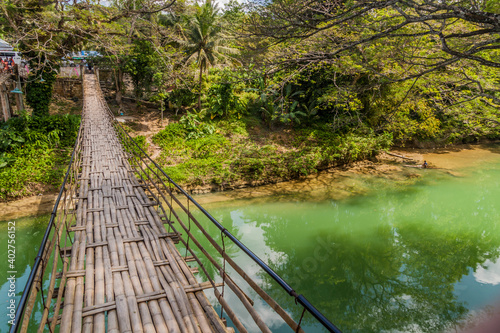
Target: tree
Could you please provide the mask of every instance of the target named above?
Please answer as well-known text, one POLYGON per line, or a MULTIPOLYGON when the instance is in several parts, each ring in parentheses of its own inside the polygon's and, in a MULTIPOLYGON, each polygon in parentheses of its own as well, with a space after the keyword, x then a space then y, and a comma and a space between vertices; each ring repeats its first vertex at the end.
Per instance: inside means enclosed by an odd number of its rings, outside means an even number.
MULTIPOLYGON (((5 36, 6 40, 20 49, 24 58, 30 62, 31 71, 43 76, 56 70, 60 59, 69 53, 80 50, 82 47, 92 45, 115 52, 110 53, 116 54, 116 46, 120 46, 123 51, 123 43, 115 43, 116 39, 122 39, 134 31, 134 22, 145 15, 154 15, 169 8, 174 4, 176 0, 141 0, 137 1, 121 0, 113 1, 113 5, 105 6, 101 5, 99 1, 67 1, 53 0, 49 1, 27 0, 0 1, 0 34, 5 36)), ((52 82, 45 82, 43 91, 52 91, 52 82)), ((50 102, 50 95, 47 95, 48 103, 50 102)))
POLYGON ((350 113, 379 131, 398 131, 402 129, 411 131, 397 135, 403 142, 417 134, 420 138, 434 137, 440 124, 436 119, 446 122, 464 106, 480 101, 490 110, 472 116, 480 118, 491 126, 496 118, 488 116, 491 110, 500 108, 500 90, 496 87, 498 78, 497 69, 500 65, 500 38, 499 6, 496 1, 412 0, 372 1, 359 0, 347 2, 333 0, 311 1, 284 0, 264 1, 257 0, 250 2, 245 34, 268 44, 268 73, 281 78, 282 85, 309 77, 312 94, 318 103, 320 115, 329 114, 347 115, 347 121, 355 120, 350 113), (317 82, 326 68, 330 74, 319 92, 317 82), (349 104, 353 101, 358 101, 354 114, 349 104))
POLYGON ((49 107, 52 96, 52 86, 56 79, 57 73, 55 70, 48 70, 43 68, 40 70, 32 71, 28 77, 28 80, 26 92, 26 101, 33 111, 33 116, 49 116, 49 107))
POLYGON ((228 37, 222 33, 222 27, 218 21, 218 11, 217 4, 214 5, 210 0, 207 0, 202 6, 196 5, 196 13, 189 20, 184 40, 179 41, 180 45, 184 48, 186 54, 185 63, 195 61, 199 69, 199 86, 198 107, 201 111, 201 94, 203 78, 203 74, 210 66, 214 66, 218 62, 228 61, 235 62, 236 60, 228 55, 238 53, 235 49, 224 45, 228 42, 228 37))
POLYGON ((426 57, 427 62, 421 64, 425 71, 431 71, 463 59, 475 60, 483 65, 500 68, 498 59, 500 25, 499 6, 495 0, 470 1, 466 0, 408 0, 374 1, 357 0, 345 3, 337 0, 325 0, 321 1, 309 0, 303 1, 275 0, 271 2, 258 0, 250 3, 254 14, 249 17, 249 34, 271 38, 276 42, 291 40, 304 42, 309 38, 319 35, 326 41, 327 48, 290 57, 284 61, 298 63, 315 63, 335 60, 340 54, 364 44, 382 40, 408 37, 420 39, 432 36, 437 44, 434 52, 426 57), (456 30, 457 25, 462 27, 456 30))
POLYGON ((136 98, 138 99, 142 97, 144 89, 150 90, 150 85, 153 81, 154 67, 157 55, 151 42, 147 40, 136 39, 132 42, 134 46, 129 55, 128 60, 125 64, 125 71, 130 74, 134 85, 136 98))

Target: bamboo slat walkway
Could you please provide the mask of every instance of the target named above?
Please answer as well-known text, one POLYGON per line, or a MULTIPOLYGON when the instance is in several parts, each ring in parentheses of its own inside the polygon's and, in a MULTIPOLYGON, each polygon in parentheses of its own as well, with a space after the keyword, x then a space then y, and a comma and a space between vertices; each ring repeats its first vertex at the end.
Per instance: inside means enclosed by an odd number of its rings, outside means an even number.
POLYGON ((111 119, 104 107, 104 101, 97 92, 97 81, 94 75, 86 75, 84 81, 83 141, 81 166, 82 170, 79 180, 78 204, 76 210, 76 223, 71 230, 75 233, 72 248, 61 248, 63 255, 69 257, 69 269, 65 275, 64 302, 62 306, 62 314, 50 320, 60 322, 60 332, 220 332, 229 332, 214 310, 202 290, 212 286, 206 283, 198 284, 192 271, 175 246, 177 234, 165 232, 164 222, 155 210, 156 202, 150 199, 134 175, 112 124, 111 119))
POLYGON ((156 162, 149 157, 117 122, 106 104, 95 75, 85 75, 83 83, 84 91, 84 105, 81 124, 70 162, 37 255, 16 311, 17 321, 11 325, 9 333, 46 332, 149 332, 211 333, 234 332, 220 317, 226 316, 240 333, 257 331, 271 333, 270 325, 262 319, 261 313, 272 310, 293 332, 304 333, 301 324, 307 311, 329 332, 342 333, 327 318, 219 222, 166 174, 156 162), (226 243, 241 252, 254 263, 290 297, 293 302, 284 307, 262 288, 227 252, 226 243), (221 310, 219 316, 205 295, 204 290, 211 288, 221 310), (200 218, 216 228, 216 240, 200 222, 200 218), (199 269, 208 282, 198 283, 193 273, 199 269), (289 312, 295 306, 302 312, 297 322, 289 312), (268 308, 258 311, 254 305, 256 301, 267 303, 268 308), (181 256, 176 246, 177 241, 185 248, 185 257, 181 256), (194 269, 187 265, 187 261, 196 261, 194 269), (166 232, 165 223, 172 232, 166 232), (238 311, 231 309, 236 303, 238 311))

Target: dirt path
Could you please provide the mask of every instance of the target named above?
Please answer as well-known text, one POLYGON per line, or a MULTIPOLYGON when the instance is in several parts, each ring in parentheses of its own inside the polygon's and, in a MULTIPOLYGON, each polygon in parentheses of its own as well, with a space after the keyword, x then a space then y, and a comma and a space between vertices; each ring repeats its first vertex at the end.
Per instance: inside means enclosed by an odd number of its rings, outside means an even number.
POLYGON ((140 110, 132 110, 131 104, 126 104, 128 112, 125 113, 125 115, 116 117, 117 120, 132 129, 131 136, 133 137, 140 136, 144 136, 148 145, 147 153, 155 160, 160 155, 161 151, 160 147, 153 143, 152 136, 168 125, 169 119, 165 117, 162 123, 161 116, 158 111, 154 109, 140 110))

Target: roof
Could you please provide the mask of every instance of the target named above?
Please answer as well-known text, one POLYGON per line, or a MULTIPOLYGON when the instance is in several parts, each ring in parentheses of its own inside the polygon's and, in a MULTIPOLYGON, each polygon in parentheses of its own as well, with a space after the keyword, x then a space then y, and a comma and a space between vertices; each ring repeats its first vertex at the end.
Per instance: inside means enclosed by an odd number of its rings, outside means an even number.
POLYGON ((13 47, 5 41, 1 39, 0 40, 0 50, 6 51, 5 50, 9 51, 13 51, 13 47))
POLYGON ((80 51, 78 52, 72 52, 72 53, 67 55, 66 57, 69 58, 76 60, 79 60, 88 58, 93 57, 98 57, 102 55, 99 52, 95 51, 80 51))

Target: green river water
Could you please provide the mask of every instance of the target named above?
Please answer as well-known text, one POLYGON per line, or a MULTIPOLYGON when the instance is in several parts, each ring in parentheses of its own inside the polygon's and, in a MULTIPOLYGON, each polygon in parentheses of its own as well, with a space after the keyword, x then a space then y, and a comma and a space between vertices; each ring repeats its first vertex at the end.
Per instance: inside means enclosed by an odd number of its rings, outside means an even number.
MULTIPOLYGON (((437 332, 454 331, 459 324, 478 314, 483 314, 500 301, 500 161, 499 146, 492 146, 493 154, 471 166, 454 169, 455 176, 441 170, 414 170, 422 176, 405 182, 373 177, 351 178, 343 181, 362 188, 363 194, 342 199, 313 201, 298 195, 274 196, 263 198, 210 204, 204 205, 219 221, 267 263, 299 292, 304 295, 337 326, 345 332, 437 332)), ((16 254, 17 286, 16 293, 19 298, 43 234, 48 216, 16 220, 16 254)), ((235 247, 226 243, 227 250, 247 272, 298 321, 301 314, 301 308, 267 276, 235 247)), ((7 272, 7 222, 1 222, 2 258, 0 301, 2 302, 0 332, 7 332, 8 291, 7 272)), ((277 315, 267 309, 261 300, 254 305, 274 332, 290 332, 277 315)), ((324 332, 309 314, 301 321, 306 332, 324 332)), ((218 231, 212 226, 206 227, 219 239, 218 231)), ((236 297, 226 290, 226 297, 231 301, 236 297)), ((248 288, 243 288, 248 294, 254 295, 248 288)), ((240 306, 235 306, 236 312, 242 312, 240 306)), ((249 319, 242 315, 244 324, 249 319)))

